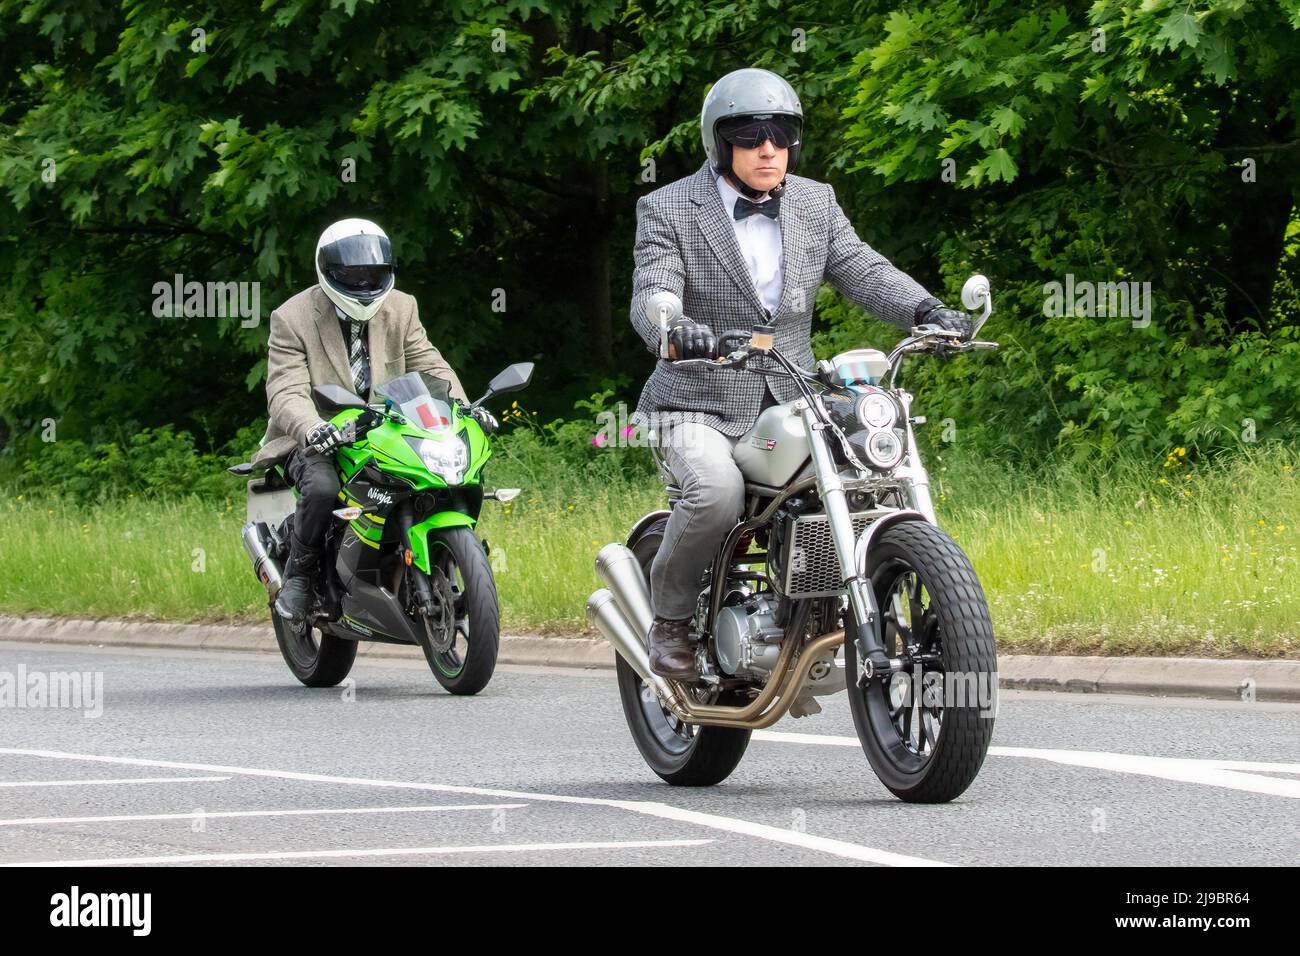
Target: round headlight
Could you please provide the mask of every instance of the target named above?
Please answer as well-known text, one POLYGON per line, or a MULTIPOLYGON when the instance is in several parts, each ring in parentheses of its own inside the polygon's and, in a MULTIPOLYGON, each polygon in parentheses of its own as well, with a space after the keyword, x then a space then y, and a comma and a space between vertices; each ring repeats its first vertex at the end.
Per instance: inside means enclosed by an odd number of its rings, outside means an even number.
POLYGON ((894 425, 897 418, 897 409, 893 401, 887 396, 879 392, 874 392, 863 396, 859 402, 857 410, 859 419, 864 426, 874 429, 885 429, 890 428, 894 425))
POLYGON ((866 443, 867 454, 871 464, 878 468, 885 469, 893 468, 901 461, 903 454, 903 442, 893 430, 883 430, 871 433, 866 443))

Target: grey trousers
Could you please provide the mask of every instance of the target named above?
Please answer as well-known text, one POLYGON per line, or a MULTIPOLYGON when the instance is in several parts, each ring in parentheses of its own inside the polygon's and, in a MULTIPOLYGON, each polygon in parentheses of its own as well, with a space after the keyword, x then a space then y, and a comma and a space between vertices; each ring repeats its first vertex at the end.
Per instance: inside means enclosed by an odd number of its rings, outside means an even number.
POLYGON ((735 526, 744 508, 744 481, 732 454, 737 441, 706 425, 686 421, 663 428, 659 439, 667 463, 683 492, 668 520, 664 540, 650 570, 650 580, 653 611, 657 617, 679 620, 693 616, 705 569, 710 566, 723 536, 735 526))

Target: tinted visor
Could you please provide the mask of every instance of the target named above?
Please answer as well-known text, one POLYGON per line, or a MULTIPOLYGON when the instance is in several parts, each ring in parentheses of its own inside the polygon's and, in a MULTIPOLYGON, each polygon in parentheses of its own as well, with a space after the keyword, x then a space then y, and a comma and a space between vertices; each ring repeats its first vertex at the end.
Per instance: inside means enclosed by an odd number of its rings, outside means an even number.
POLYGON ((803 124, 799 118, 790 116, 766 114, 764 115, 726 118, 717 123, 716 132, 728 143, 746 149, 755 149, 770 139, 777 149, 787 149, 799 144, 803 124))
POLYGON ((319 263, 321 270, 338 289, 347 294, 363 298, 383 291, 392 282, 393 270, 391 244, 386 237, 374 235, 355 235, 344 237, 320 249, 319 263))
POLYGON ((352 293, 361 294, 383 290, 393 272, 392 265, 356 265, 354 266, 334 266, 326 269, 326 273, 333 283, 342 290, 352 293))

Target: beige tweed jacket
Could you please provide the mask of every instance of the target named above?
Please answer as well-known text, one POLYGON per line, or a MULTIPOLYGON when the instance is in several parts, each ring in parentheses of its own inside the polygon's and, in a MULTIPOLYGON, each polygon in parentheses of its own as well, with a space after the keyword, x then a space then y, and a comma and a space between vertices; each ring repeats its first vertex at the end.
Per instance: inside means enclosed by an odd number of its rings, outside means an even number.
MULTIPOLYGON (((266 384, 269 423, 262 447, 252 461, 257 466, 279 459, 303 442, 308 431, 323 419, 311 396, 311 387, 332 383, 354 391, 346 347, 335 308, 318 284, 289 299, 271 313, 266 384)), ((366 401, 376 401, 373 388, 409 371, 426 371, 450 381, 452 397, 469 402, 456 374, 430 342, 419 318, 416 300, 408 294, 393 289, 377 314, 369 321, 368 338, 371 368, 371 389, 366 401)))

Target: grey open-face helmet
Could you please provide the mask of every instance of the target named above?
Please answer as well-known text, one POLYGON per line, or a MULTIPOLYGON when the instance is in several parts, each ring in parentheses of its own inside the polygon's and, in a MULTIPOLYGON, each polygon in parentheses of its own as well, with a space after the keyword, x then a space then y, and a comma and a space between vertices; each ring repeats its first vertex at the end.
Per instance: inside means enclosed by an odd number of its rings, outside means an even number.
POLYGON ((793 171, 797 161, 802 136, 803 114, 797 94, 785 79, 770 71, 757 68, 745 68, 728 73, 716 82, 705 97, 701 117, 701 136, 706 154, 713 170, 720 176, 731 171, 732 144, 738 142, 731 131, 738 130, 752 137, 771 133, 778 146, 789 148, 788 173, 793 171), (770 121, 770 126, 757 125, 770 121))

